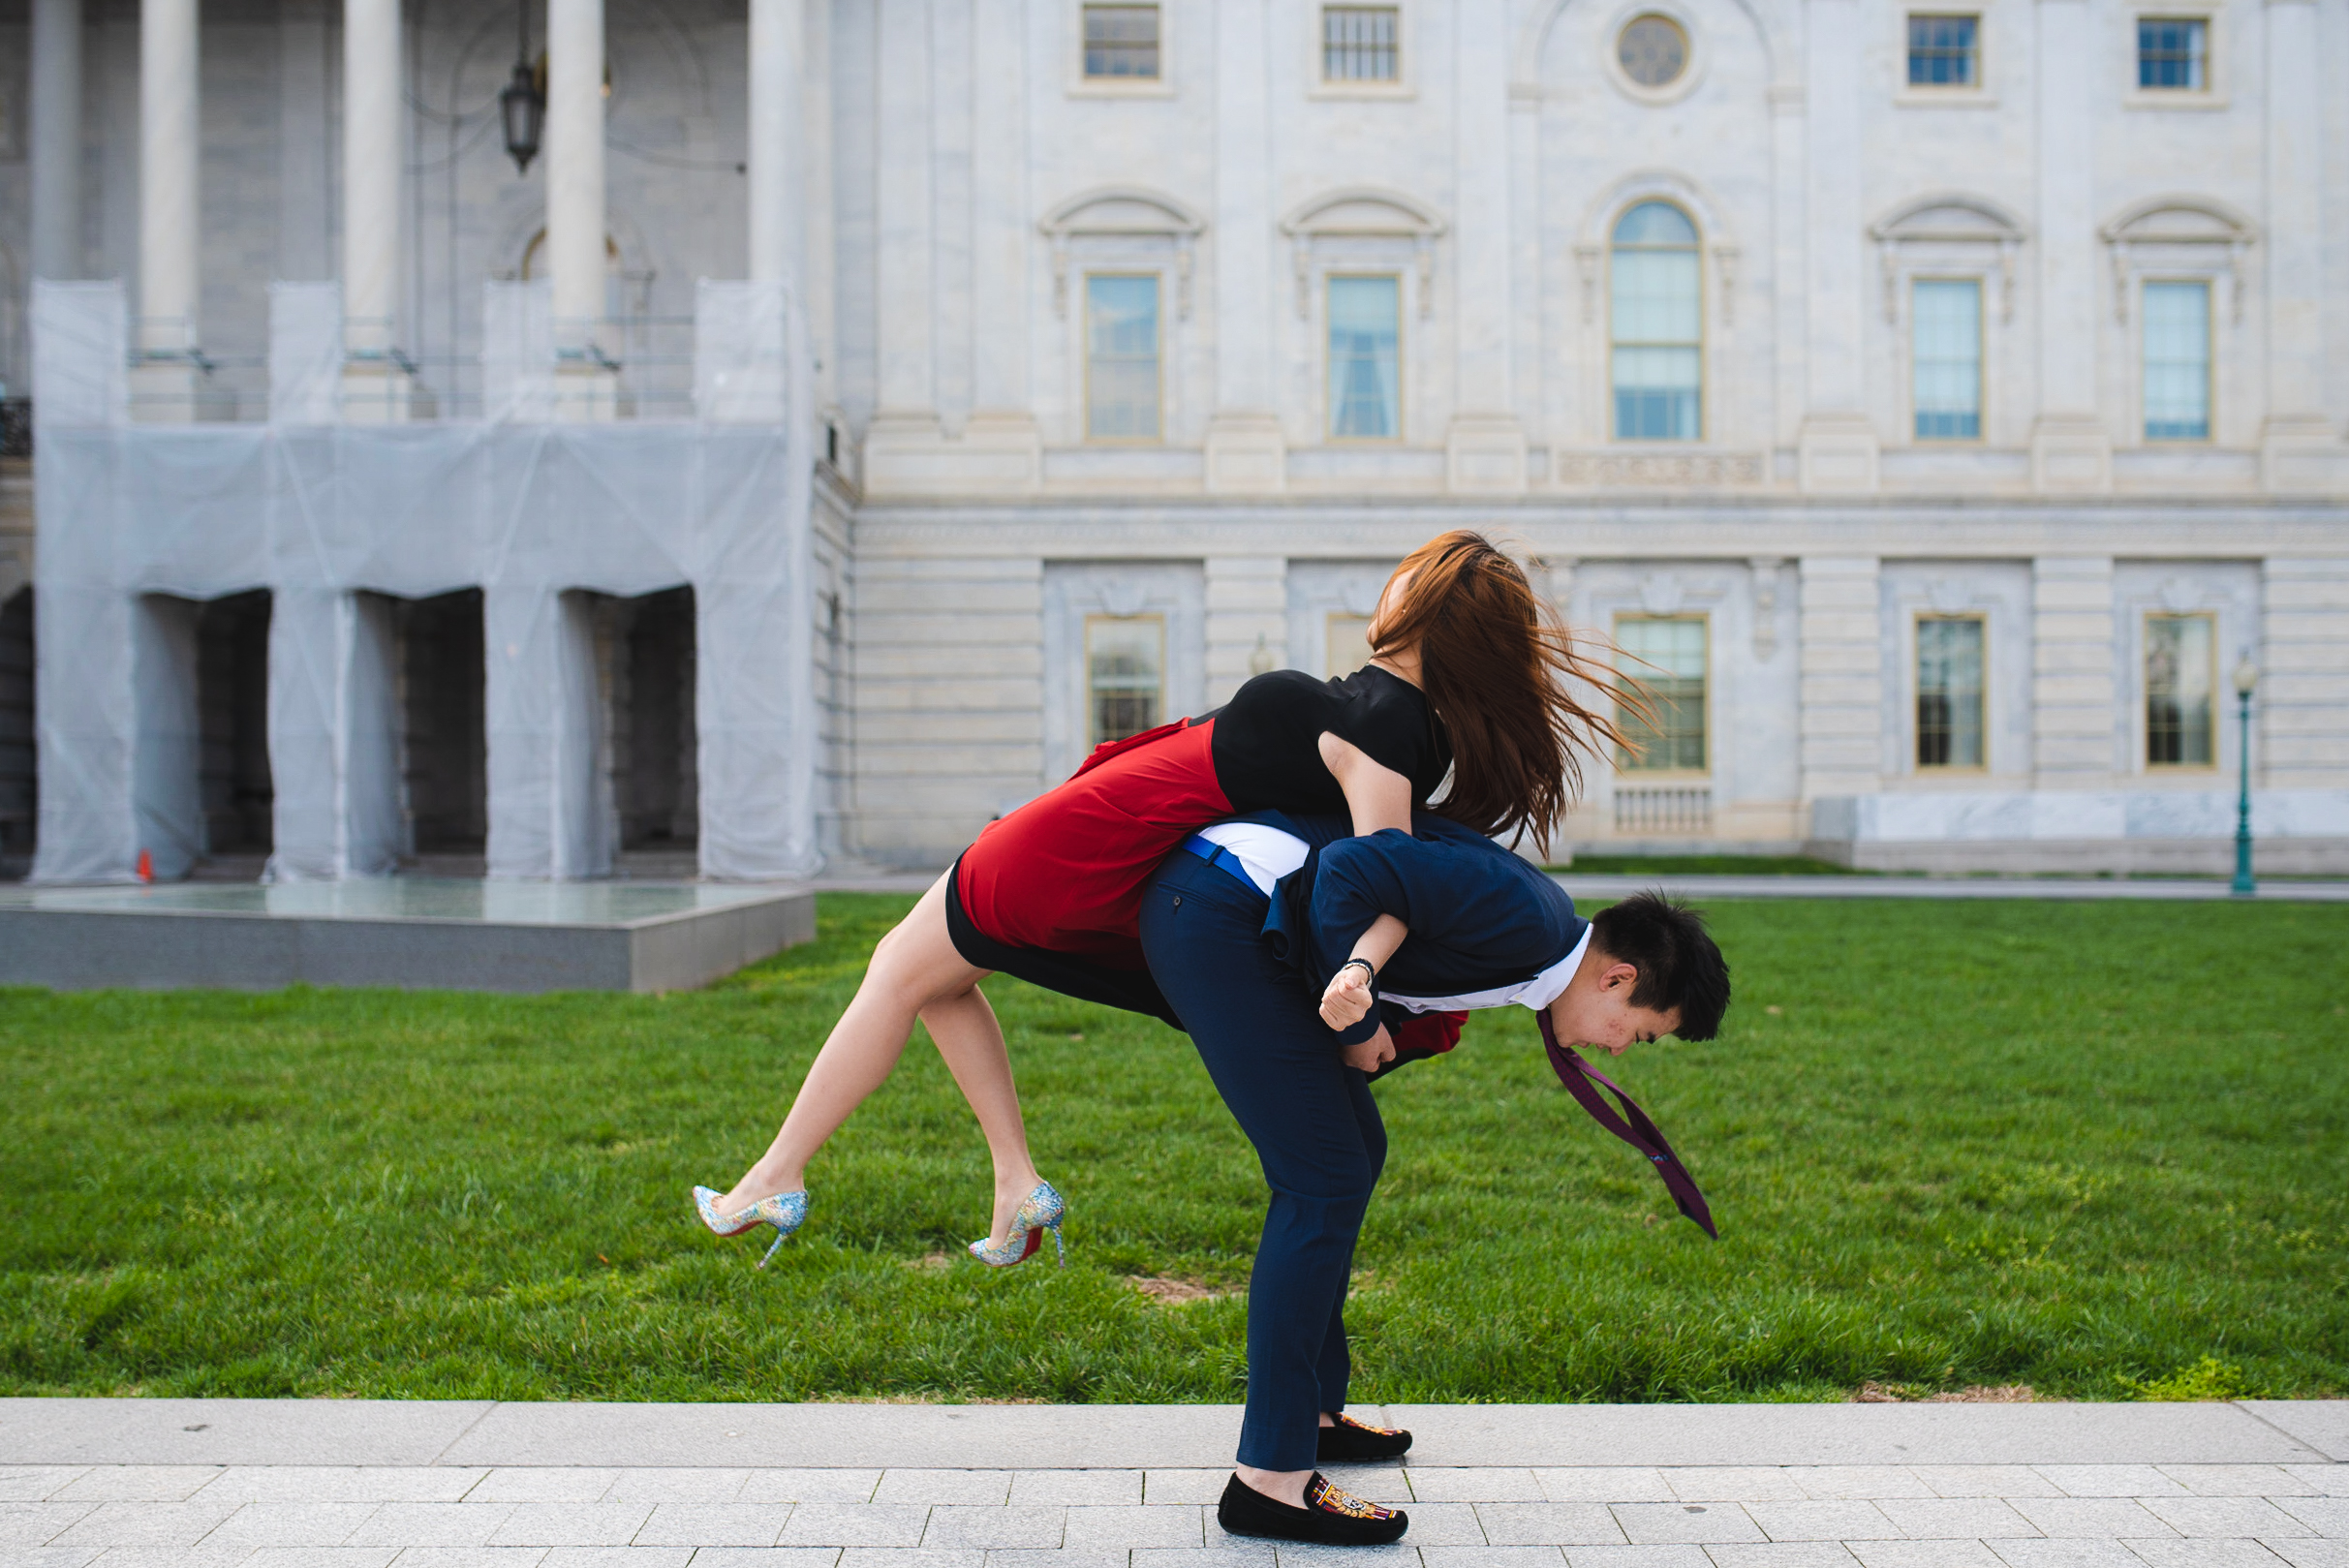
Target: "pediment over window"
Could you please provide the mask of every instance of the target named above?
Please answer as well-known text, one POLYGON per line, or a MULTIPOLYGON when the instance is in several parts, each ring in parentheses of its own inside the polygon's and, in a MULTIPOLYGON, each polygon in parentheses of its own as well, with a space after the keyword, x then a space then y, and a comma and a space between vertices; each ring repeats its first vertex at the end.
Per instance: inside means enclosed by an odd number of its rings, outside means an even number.
POLYGON ((2251 221, 2219 202, 2198 197, 2163 197, 2137 203, 2102 227, 2099 233, 2112 252, 2115 319, 2127 321, 2134 270, 2141 265, 2186 266, 2226 280, 2232 319, 2241 323, 2243 302, 2242 259, 2258 236, 2251 221))
POLYGON ((1072 242, 1087 240, 1161 240, 1173 248, 1176 262, 1178 314, 1188 317, 1190 299, 1190 282, 1196 239, 1205 228, 1205 220, 1173 198, 1141 187, 1107 187, 1079 194, 1052 209, 1038 225, 1051 243, 1055 310, 1065 314, 1066 308, 1068 257, 1072 242))
POLYGON ((1406 243, 1412 248, 1421 316, 1431 313, 1434 243, 1447 231, 1447 225, 1431 207, 1398 192, 1375 187, 1350 187, 1320 194, 1291 211, 1279 225, 1291 243, 1299 317, 1309 317, 1314 254, 1347 244, 1406 243))
POLYGON ((2256 236, 2250 221, 2216 203, 2197 199, 2163 198, 2137 205, 2103 227, 2100 234, 2108 243, 2136 245, 2212 244, 2232 246, 2252 243, 2256 236))
POLYGON ((1915 200, 1870 227, 1870 235, 1878 245, 1882 276, 1884 319, 1899 322, 1901 279, 1908 270, 1931 265, 1981 265, 1996 274, 2001 321, 2013 320, 2015 253, 2028 235, 2024 224, 1994 202, 1971 195, 1940 194, 1915 200))
POLYGON ((2021 243, 2026 236, 2024 226, 1994 204, 1979 198, 1961 196, 1935 196, 1914 203, 1870 228, 1870 235, 1878 241, 2003 244, 2021 243))

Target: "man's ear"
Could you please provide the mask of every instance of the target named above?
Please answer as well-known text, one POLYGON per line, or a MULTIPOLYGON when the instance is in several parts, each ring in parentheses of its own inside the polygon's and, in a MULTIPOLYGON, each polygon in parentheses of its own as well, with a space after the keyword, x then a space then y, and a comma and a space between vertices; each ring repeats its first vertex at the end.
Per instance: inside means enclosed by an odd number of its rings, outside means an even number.
POLYGON ((1618 961, 1612 964, 1599 974, 1598 989, 1602 992, 1610 992, 1620 988, 1635 988, 1638 980, 1638 971, 1635 966, 1618 961))

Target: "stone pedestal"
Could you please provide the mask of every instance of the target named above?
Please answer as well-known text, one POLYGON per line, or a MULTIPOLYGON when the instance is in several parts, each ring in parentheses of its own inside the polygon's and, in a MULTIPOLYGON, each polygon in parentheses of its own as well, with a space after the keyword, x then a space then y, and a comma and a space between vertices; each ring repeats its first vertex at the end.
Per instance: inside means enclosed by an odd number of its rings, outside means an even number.
POLYGON ((1461 415, 1454 419, 1446 439, 1446 487, 1454 494, 1523 494, 1527 488, 1527 445, 1522 428, 1512 415, 1461 415))
POLYGON ((2349 449, 2332 423, 2321 415, 2272 415, 2264 424, 2261 439, 2261 487, 2272 494, 2329 496, 2349 493, 2349 449))
POLYGON ((1212 494, 1278 494, 1285 491, 1286 445, 1278 417, 1270 414, 1219 414, 1211 419, 1205 443, 1205 487, 1212 494))
POLYGON ((1806 493, 1873 493, 1879 486, 1879 442, 1874 426, 1866 415, 1856 414, 1813 414, 1806 418, 1798 438, 1800 488, 1806 493))
POLYGON ((2112 487, 2112 450, 2110 435, 2101 419, 2091 415, 2042 415, 2035 423, 2031 439, 2031 468, 2033 490, 2045 494, 2108 494, 2112 487))

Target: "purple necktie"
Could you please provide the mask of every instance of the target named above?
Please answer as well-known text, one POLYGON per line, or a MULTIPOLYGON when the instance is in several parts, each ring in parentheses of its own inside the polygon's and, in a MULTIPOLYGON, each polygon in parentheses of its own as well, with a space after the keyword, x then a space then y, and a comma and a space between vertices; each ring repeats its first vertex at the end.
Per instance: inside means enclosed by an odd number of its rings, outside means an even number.
POLYGON ((1682 1213, 1713 1238, 1718 1238, 1704 1197, 1654 1122, 1624 1092, 1572 1050, 1560 1045, 1546 1007, 1535 1012, 1549 1060, 1559 1079, 1599 1124, 1649 1157, 1682 1213), (1611 1092, 1622 1107, 1621 1114, 1600 1095, 1600 1087, 1611 1092))

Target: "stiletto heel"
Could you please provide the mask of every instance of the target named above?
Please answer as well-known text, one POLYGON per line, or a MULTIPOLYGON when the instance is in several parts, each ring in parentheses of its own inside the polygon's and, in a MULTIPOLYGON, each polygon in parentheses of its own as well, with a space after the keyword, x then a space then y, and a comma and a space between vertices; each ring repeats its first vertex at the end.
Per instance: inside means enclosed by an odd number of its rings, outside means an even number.
POLYGON ((1036 1251, 1046 1231, 1051 1233, 1063 1267, 1066 1262, 1066 1248, 1060 1231, 1067 1208, 1063 1197, 1049 1183, 1040 1182, 1022 1202, 1002 1247, 992 1246, 986 1237, 974 1241, 968 1246, 973 1255, 993 1268, 1007 1268, 1026 1260, 1036 1251))
POLYGON ((765 1223, 776 1229, 776 1238, 757 1266, 762 1270, 781 1246, 804 1221, 808 1212, 808 1194, 803 1190, 772 1195, 731 1214, 720 1214, 715 1204, 724 1195, 702 1185, 693 1188, 696 1211, 705 1226, 720 1237, 737 1236, 765 1223))

